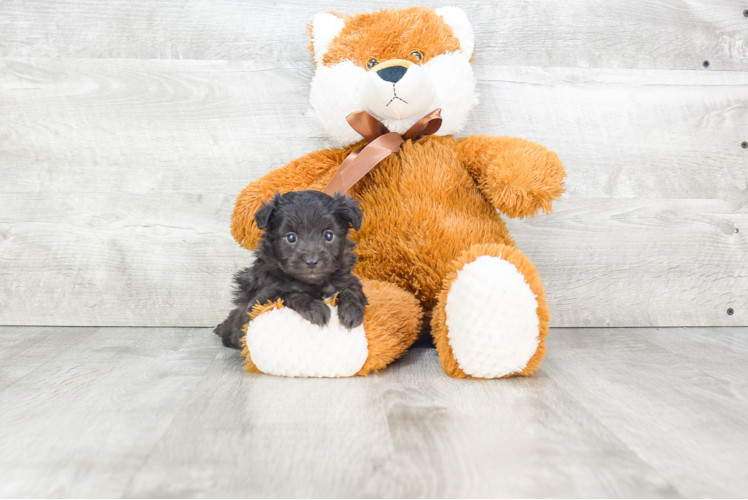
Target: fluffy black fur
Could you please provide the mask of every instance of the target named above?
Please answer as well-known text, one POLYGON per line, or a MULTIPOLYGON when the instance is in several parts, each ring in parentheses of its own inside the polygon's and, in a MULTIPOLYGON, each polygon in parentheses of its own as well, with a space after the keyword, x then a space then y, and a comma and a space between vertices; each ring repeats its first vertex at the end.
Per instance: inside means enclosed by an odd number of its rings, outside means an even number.
POLYGON ((227 347, 239 348, 244 326, 249 322, 248 314, 256 303, 264 304, 281 298, 286 306, 296 311, 313 324, 325 325, 330 317, 330 309, 322 300, 338 293, 338 312, 341 324, 350 329, 362 323, 367 300, 363 293, 361 282, 350 272, 358 260, 353 252, 354 243, 347 238, 350 227, 361 229, 362 215, 356 201, 346 195, 336 194, 334 198, 317 191, 298 191, 281 195, 276 193, 274 199, 262 206, 255 216, 258 227, 264 231, 253 265, 237 273, 234 278, 236 286, 234 302, 236 307, 214 331, 227 347))

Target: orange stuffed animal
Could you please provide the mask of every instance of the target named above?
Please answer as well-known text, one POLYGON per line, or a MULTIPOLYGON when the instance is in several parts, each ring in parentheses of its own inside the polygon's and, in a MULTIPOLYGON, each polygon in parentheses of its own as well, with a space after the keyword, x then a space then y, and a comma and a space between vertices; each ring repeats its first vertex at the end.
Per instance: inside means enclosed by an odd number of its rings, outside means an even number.
POLYGON ((462 130, 478 98, 470 61, 474 45, 472 28, 463 10, 452 7, 436 9, 414 7, 353 15, 317 14, 309 27, 316 70, 311 85, 311 109, 323 130, 341 147, 309 153, 249 184, 239 195, 232 218, 232 235, 244 248, 254 249, 260 237, 253 215, 276 192, 325 188, 346 156, 367 144, 345 119, 351 112, 364 111, 388 130, 402 134, 431 111, 441 108, 442 126, 433 136, 405 141, 399 149, 378 164, 349 190, 364 212, 363 227, 352 234, 360 260, 354 272, 362 279, 369 304, 362 327, 349 331, 338 325, 335 312, 325 328, 310 324, 280 303, 257 306, 248 325, 244 352, 247 370, 289 376, 360 376, 383 368, 402 355, 428 326, 444 369, 452 377, 491 378, 531 374, 544 356, 549 317, 541 281, 531 261, 517 249, 496 209, 511 217, 535 216, 541 209, 549 214, 552 202, 563 193, 564 169, 556 154, 539 145, 518 138, 489 136, 452 137, 462 130))

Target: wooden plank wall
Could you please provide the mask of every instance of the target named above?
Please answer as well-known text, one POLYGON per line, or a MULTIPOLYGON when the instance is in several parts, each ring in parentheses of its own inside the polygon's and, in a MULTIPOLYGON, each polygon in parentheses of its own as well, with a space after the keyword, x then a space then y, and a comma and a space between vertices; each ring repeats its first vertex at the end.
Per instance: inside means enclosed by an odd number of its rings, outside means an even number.
MULTIPOLYGON (((51 325, 206 326, 216 324, 229 309, 230 274, 251 258, 232 241, 228 228, 234 197, 246 183, 298 156, 328 144, 306 115, 311 66, 304 26, 317 11, 355 12, 411 4, 397 0, 385 3, 344 1, 170 0, 155 1, 29 0, 0 3, 0 324, 51 325)), ((746 1, 684 0, 609 2, 604 0, 466 1, 445 2, 463 7, 473 22, 477 41, 475 64, 482 98, 465 132, 514 135, 537 141, 558 152, 568 170, 567 193, 551 216, 509 223, 518 245, 536 262, 546 284, 555 327, 748 325, 748 150, 740 146, 748 137, 748 14, 746 1)))

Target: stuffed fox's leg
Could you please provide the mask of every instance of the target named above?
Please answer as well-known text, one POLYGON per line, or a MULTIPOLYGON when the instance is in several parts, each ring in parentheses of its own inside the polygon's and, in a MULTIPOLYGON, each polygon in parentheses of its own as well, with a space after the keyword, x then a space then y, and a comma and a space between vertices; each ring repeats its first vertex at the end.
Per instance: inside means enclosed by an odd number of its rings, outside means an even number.
POLYGON ((516 375, 528 375, 537 369, 545 353, 544 341, 548 331, 549 315, 540 278, 535 268, 526 256, 514 247, 498 244, 478 244, 469 248, 452 263, 452 270, 446 277, 432 316, 432 332, 443 368, 449 375, 459 378, 498 378, 516 375))
POLYGON ((390 283, 362 279, 363 289, 369 303, 366 308, 363 325, 349 330, 338 323, 337 311, 333 310, 328 324, 323 327, 313 325, 289 308, 284 308, 280 302, 256 309, 254 319, 248 323, 243 354, 246 359, 246 370, 283 376, 306 377, 344 377, 356 375, 367 375, 372 371, 380 370, 403 355, 418 337, 421 327, 422 309, 415 296, 390 283))

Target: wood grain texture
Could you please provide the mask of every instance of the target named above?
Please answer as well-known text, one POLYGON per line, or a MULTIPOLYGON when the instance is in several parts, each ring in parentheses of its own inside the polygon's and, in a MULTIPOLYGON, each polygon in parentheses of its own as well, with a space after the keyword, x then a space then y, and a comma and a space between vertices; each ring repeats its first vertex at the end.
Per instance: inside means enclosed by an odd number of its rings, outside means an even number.
MULTIPOLYGON (((24 377, 0 391, 0 442, 3 452, 0 458, 0 497, 119 497, 154 445, 161 437, 177 413, 182 411, 187 397, 217 354, 206 330, 164 329, 127 329, 89 330, 89 335, 77 343, 70 333, 61 329, 43 329, 47 337, 27 339, 47 349, 57 349, 57 354, 32 370, 24 377)), ((19 342, 16 347, 7 347, 10 353, 23 353, 27 342, 19 342)), ((0 331, 0 338, 10 334, 17 337, 19 330, 9 332, 5 328, 0 331)))
MULTIPOLYGON (((207 376, 192 405, 197 411, 176 420, 133 481, 125 496, 202 496, 207 488, 211 496, 232 496, 240 492, 262 497, 401 497, 405 498, 523 496, 677 496, 677 491, 629 450, 609 431, 572 403, 567 393, 548 379, 524 379, 510 388, 489 382, 487 386, 467 385, 445 376, 432 349, 417 348, 404 360, 380 375, 325 384, 315 380, 293 380, 243 375, 225 376, 226 367, 217 367, 228 386, 221 390, 237 399, 238 412, 226 411, 207 376), (203 438, 187 441, 182 437, 192 434, 203 428, 203 438), (170 470, 170 481, 165 483, 161 471, 170 470), (569 463, 569 453, 579 462, 569 463), (535 483, 548 473, 549 479, 535 483)), ((235 366, 236 356, 226 356, 235 366)))
MULTIPOLYGON (((310 66, 281 67, 270 61, 171 61, 20 59, 0 59, 0 111, 6 119, 0 127, 3 191, 131 191, 140 192, 193 191, 233 194, 262 174, 310 151, 330 146, 308 115, 308 85, 312 75, 310 66)), ((541 143, 558 152, 568 169, 567 193, 573 197, 716 198, 744 202, 748 194, 745 173, 748 168, 748 154, 740 145, 748 128, 748 72, 586 70, 553 68, 476 67, 481 99, 463 135, 478 133, 520 136, 541 143)))
MULTIPOLYGON (((132 2, 119 0, 103 3, 92 0, 34 0, 0 3, 0 56, 239 60, 269 58, 281 63, 307 63, 309 59, 305 26, 317 12, 331 11, 350 13, 414 5, 410 0, 391 0, 386 2, 339 0, 310 2, 297 0, 280 3, 268 1, 204 0, 189 2, 170 0, 132 2)), ((744 70, 748 68, 748 32, 744 15, 745 3, 738 0, 671 0, 652 2, 643 0, 621 3, 593 0, 529 2, 514 0, 496 3, 474 0, 424 2, 426 6, 457 5, 466 11, 474 27, 478 43, 476 61, 480 64, 544 66, 686 69, 702 69, 703 60, 710 60, 710 70, 744 70)))
POLYGON ((739 344, 738 352, 745 348, 745 335, 733 335, 732 330, 704 330, 678 337, 678 332, 662 332, 652 335, 657 339, 668 338, 668 347, 649 341, 650 329, 587 329, 564 332, 565 352, 557 352, 544 367, 564 387, 575 387, 573 398, 607 427, 615 429, 616 435, 645 461, 659 472, 686 497, 730 497, 748 490, 748 456, 745 451, 748 446, 748 400, 744 385, 734 385, 725 379, 745 380, 744 358, 739 361, 725 344, 739 344), (712 360, 705 363, 693 358, 692 351, 701 349, 712 354, 712 360), (666 452, 661 446, 663 435, 679 435, 666 452), (724 464, 741 464, 740 473, 724 464), (720 375, 715 376, 712 371, 718 362, 720 375), (708 484, 702 480, 709 476, 708 484))
MULTIPOLYGON (((0 324, 74 325, 211 326, 220 321, 229 308, 230 274, 251 260, 231 239, 227 227, 235 195, 248 182, 302 154, 326 146, 324 138, 305 114, 310 67, 279 67, 268 61, 177 61, 83 60, 0 58, 0 111, 6 118, 0 125, 2 182, 0 192, 0 324)), ((567 192, 552 217, 510 222, 512 233, 523 251, 535 261, 546 283, 554 326, 745 325, 748 296, 746 224, 748 153, 739 146, 748 123, 748 73, 732 72, 598 70, 478 67, 482 100, 465 133, 512 134, 532 139, 558 151, 568 170, 567 192)))
POLYGON ((545 283, 554 326, 636 326, 745 325, 748 321, 748 242, 745 235, 748 224, 748 207, 735 208, 735 204, 719 200, 574 199, 570 197, 559 202, 552 216, 523 221, 512 220, 508 224, 517 244, 536 265, 545 283))
POLYGON ((740 72, 705 73, 680 71, 573 70, 554 68, 521 68, 485 67, 477 70, 481 93, 481 101, 475 111, 475 119, 469 122, 464 134, 483 133, 524 137, 544 145, 557 152, 567 168, 567 195, 571 198, 724 199, 739 207, 748 203, 748 151, 740 146, 748 129, 748 73, 740 72))
POLYGON ((683 328, 669 329, 648 330, 647 341, 663 349, 674 352, 710 375, 723 381, 728 391, 734 394, 748 404, 748 370, 739 370, 734 373, 725 366, 739 366, 745 362, 745 358, 742 353, 748 348, 748 337, 741 335, 734 335, 735 330, 727 329, 699 328, 683 328), (718 335, 712 335, 716 331, 718 335))
MULTIPOLYGON (((83 339, 9 386, 0 387, 0 497, 354 497, 740 497, 747 487, 748 404, 744 384, 744 360, 748 352, 748 328, 679 329, 555 329, 548 335, 549 353, 540 371, 534 377, 488 381, 454 380, 443 374, 433 348, 417 347, 388 369, 361 379, 292 379, 243 373, 239 353, 223 348, 209 329, 91 328, 83 339)), ((66 342, 72 333, 59 328, 4 328, 0 328, 0 342, 11 356, 26 349, 18 340, 27 339, 52 347, 66 342)))
POLYGON ((233 196, 195 193, 167 193, 160 194, 103 193, 69 193, 51 198, 43 194, 10 193, 0 198, 0 213, 13 213, 20 218, 18 223, 0 222, 0 324, 136 325, 168 326, 172 325, 205 326, 217 324, 231 309, 232 272, 251 263, 252 255, 237 246, 228 231, 230 209, 233 205, 233 196))
MULTIPOLYGON (((229 213, 233 201, 230 197, 180 193, 155 198, 149 195, 70 194, 52 211, 43 195, 13 193, 0 200, 0 212, 14 210, 20 221, 16 224, 0 224, 0 269, 11 278, 0 281, 0 323, 19 324, 32 321, 38 324, 116 325, 201 326, 217 324, 229 310, 231 272, 251 261, 250 254, 236 246, 225 228, 227 222, 220 212, 229 213)), ((744 232, 735 229, 748 227, 748 210, 734 211, 729 203, 717 200, 562 199, 553 216, 509 223, 519 247, 534 261, 544 279, 554 325, 625 326, 716 324, 745 325, 748 312, 748 246, 744 232)))
POLYGON ((0 133, 4 140, 0 156, 4 181, 1 191, 44 192, 130 192, 159 194, 175 190, 235 196, 250 180, 291 159, 323 146, 310 119, 304 116, 311 69, 281 68, 272 62, 95 60, 29 59, 0 59, 0 112, 6 117, 0 133))
POLYGON ((42 327, 3 327, 0 331, 0 391, 33 373, 68 350, 74 349, 88 337, 95 333, 95 328, 57 328, 53 330, 42 327))

